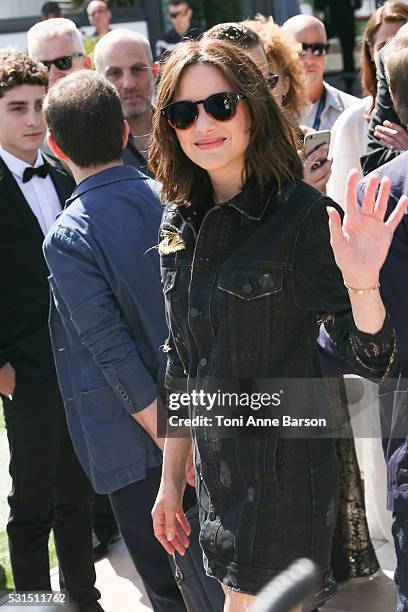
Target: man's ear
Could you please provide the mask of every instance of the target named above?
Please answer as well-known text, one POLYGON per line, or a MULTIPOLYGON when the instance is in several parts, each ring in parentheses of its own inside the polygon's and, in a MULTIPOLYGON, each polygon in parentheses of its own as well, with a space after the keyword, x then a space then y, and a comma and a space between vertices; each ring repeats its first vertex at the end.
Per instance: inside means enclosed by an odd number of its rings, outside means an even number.
POLYGON ((159 75, 160 69, 160 64, 157 60, 156 62, 154 62, 152 66, 153 78, 156 83, 156 81, 159 75))
POLYGON ((51 149, 54 154, 59 160, 64 161, 66 158, 65 154, 62 151, 57 144, 53 136, 48 132, 47 136, 47 140, 49 148, 51 149))
POLYGON ((84 60, 83 64, 83 68, 86 69, 91 69, 92 67, 92 59, 89 55, 85 55, 83 59, 84 60))
POLYGON ((124 120, 123 125, 122 145, 122 149, 125 149, 127 145, 130 132, 129 124, 128 124, 126 120, 124 120))

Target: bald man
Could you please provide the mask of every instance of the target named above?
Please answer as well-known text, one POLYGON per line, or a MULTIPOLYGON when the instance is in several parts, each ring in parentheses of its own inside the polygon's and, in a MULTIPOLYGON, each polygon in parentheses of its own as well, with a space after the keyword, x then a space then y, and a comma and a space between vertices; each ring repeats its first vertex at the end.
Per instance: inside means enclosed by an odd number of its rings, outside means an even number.
POLYGON ((110 24, 112 16, 108 3, 104 0, 91 0, 87 5, 86 10, 89 22, 89 23, 95 27, 95 30, 91 36, 100 38, 111 31, 110 24))
POLYGON ((357 102, 357 98, 335 88, 324 81, 324 74, 329 47, 324 24, 318 19, 312 16, 300 14, 287 20, 282 26, 283 31, 294 37, 299 44, 299 57, 305 76, 308 100, 311 104, 302 118, 301 123, 317 130, 326 130, 331 128, 338 117, 346 108, 357 102))
POLYGON ((131 128, 127 147, 124 151, 124 162, 136 167, 144 173, 148 173, 146 159, 151 137, 153 108, 152 101, 155 84, 159 70, 159 63, 154 63, 150 46, 148 40, 142 35, 134 31, 122 28, 118 28, 105 35, 97 44, 94 51, 94 59, 97 72, 109 80, 117 89, 119 93, 124 117, 131 128))

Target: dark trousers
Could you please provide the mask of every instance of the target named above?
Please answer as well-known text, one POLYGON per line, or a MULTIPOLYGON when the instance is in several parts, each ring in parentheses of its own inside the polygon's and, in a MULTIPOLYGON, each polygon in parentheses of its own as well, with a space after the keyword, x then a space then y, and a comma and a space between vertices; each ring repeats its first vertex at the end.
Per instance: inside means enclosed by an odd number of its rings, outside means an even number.
POLYGON ((408 612, 408 512, 394 512, 393 516, 392 531, 397 561, 397 566, 395 571, 394 578, 397 594, 397 603, 396 612, 408 612))
POLYGON ((101 596, 94 586, 96 576, 92 556, 91 517, 93 490, 76 457, 67 427, 65 414, 56 378, 52 378, 43 383, 28 387, 23 387, 17 383, 13 400, 2 397, 10 452, 10 474, 12 478, 12 490, 9 496, 10 515, 7 527, 11 565, 16 589, 21 591, 50 590, 48 543, 50 530, 53 529, 60 570, 69 596, 84 609, 101 596))
MULTIPOLYGON (((186 612, 186 608, 170 567, 169 560, 166 552, 154 535, 151 514, 160 484, 161 466, 149 469, 145 479, 131 484, 109 495, 111 502, 122 535, 134 564, 142 579, 153 608, 154 612, 186 612)), ((185 507, 190 507, 194 503, 195 495, 194 490, 189 487, 189 500, 185 500, 185 507)))
POLYGON ((93 516, 93 530, 100 541, 104 537, 106 533, 112 534, 118 531, 116 522, 108 495, 100 495, 95 493, 94 497, 93 516))

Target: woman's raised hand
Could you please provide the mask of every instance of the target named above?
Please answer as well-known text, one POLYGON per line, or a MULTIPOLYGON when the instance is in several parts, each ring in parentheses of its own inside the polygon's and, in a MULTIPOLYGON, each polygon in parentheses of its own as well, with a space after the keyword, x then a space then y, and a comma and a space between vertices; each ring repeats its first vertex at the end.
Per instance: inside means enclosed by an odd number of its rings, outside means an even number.
POLYGON ((359 172, 355 169, 350 172, 347 180, 345 204, 345 215, 342 223, 339 213, 334 208, 328 207, 331 242, 336 262, 342 273, 345 283, 350 287, 361 289, 373 287, 378 281, 380 270, 385 260, 390 247, 394 231, 400 222, 408 206, 408 196, 402 196, 388 219, 384 221, 391 185, 390 179, 386 176, 380 181, 378 176, 374 175, 368 179, 364 193, 361 208, 358 203, 357 192, 359 177, 359 172))

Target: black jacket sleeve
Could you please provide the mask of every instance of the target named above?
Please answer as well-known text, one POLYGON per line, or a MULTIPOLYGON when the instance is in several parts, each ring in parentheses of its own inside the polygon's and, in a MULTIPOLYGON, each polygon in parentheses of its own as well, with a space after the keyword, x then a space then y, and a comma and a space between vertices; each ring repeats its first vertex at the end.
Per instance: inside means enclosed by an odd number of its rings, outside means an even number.
POLYGON ((344 285, 341 273, 336 263, 330 243, 330 234, 328 226, 327 206, 335 207, 342 214, 341 208, 328 198, 322 197, 309 211, 304 221, 297 242, 294 260, 294 291, 298 305, 307 310, 314 310, 324 316, 326 330, 335 346, 339 355, 346 363, 346 369, 369 379, 380 379, 389 374, 396 359, 396 342, 394 330, 387 316, 382 329, 375 334, 364 333, 355 326, 347 290, 344 285))
POLYGON ((377 94, 374 109, 369 126, 368 137, 368 142, 366 152, 361 158, 361 163, 364 175, 369 173, 400 155, 403 151, 389 149, 374 136, 374 130, 377 125, 382 125, 385 120, 401 125, 401 122, 396 112, 390 95, 383 62, 383 54, 381 51, 378 58, 377 81, 377 94))

